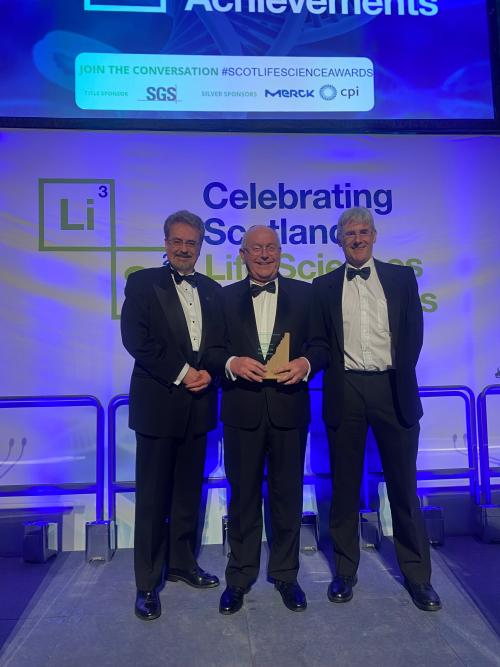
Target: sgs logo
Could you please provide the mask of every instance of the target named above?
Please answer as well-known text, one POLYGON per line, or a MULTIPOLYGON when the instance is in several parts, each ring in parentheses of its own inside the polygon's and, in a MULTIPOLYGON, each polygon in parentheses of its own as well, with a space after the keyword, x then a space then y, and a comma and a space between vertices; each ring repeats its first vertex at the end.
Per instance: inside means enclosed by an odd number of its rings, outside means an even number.
POLYGON ((177 102, 177 90, 176 86, 165 87, 161 86, 159 87, 155 87, 151 86, 146 89, 146 101, 160 101, 177 102))

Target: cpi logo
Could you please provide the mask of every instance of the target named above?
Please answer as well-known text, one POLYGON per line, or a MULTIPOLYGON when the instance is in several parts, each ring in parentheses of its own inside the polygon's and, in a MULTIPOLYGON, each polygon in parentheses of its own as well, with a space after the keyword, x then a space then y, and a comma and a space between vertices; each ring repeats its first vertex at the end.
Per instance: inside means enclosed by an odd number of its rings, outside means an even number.
POLYGON ((173 102, 177 101, 177 90, 176 86, 164 87, 165 86, 155 87, 151 86, 146 88, 146 101, 166 101, 173 102))
POLYGON ((330 84, 327 84, 322 86, 319 90, 319 94, 322 99, 326 101, 333 101, 340 93, 340 96, 348 99, 349 100, 354 97, 359 97, 359 88, 358 86, 351 88, 343 88, 339 90, 334 86, 330 84))

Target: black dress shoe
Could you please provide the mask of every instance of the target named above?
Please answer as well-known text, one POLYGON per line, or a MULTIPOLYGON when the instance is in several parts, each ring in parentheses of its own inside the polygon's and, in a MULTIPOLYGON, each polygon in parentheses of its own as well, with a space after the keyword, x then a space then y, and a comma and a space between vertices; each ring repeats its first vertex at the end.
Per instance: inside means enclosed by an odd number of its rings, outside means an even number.
POLYGON ((217 576, 209 574, 197 566, 191 570, 183 570, 172 568, 168 570, 167 580, 172 582, 181 581, 195 588, 212 588, 218 586, 220 582, 217 576))
POLYGON ((275 580, 275 587, 281 595, 283 602, 288 609, 295 612, 305 611, 307 607, 307 602, 305 594, 297 582, 286 582, 275 580))
POLYGON ((220 614, 229 615, 234 614, 240 610, 243 604, 244 595, 248 592, 249 588, 236 587, 228 585, 224 591, 220 599, 219 610, 220 614))
POLYGON ((357 578, 356 575, 352 576, 341 576, 339 575, 334 577, 328 588, 328 593, 327 591, 328 598, 331 602, 342 603, 350 601, 353 596, 353 588, 357 582, 357 578))
POLYGON ((135 605, 135 615, 142 620, 156 620, 161 614, 161 606, 158 592, 156 590, 146 591, 137 590, 135 605))
POLYGON ((441 609, 442 605, 439 597, 430 583, 426 583, 420 584, 411 582, 405 579, 404 584, 410 595, 414 604, 420 609, 426 611, 437 611, 441 609))

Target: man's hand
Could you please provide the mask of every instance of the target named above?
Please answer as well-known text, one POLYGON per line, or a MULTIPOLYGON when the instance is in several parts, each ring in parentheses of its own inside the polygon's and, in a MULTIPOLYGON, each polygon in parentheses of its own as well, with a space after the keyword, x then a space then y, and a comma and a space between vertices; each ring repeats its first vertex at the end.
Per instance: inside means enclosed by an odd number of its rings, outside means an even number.
POLYGON ((229 364, 229 368, 234 375, 248 381, 259 382, 261 383, 266 373, 266 369, 264 365, 256 360, 249 357, 234 357, 229 364))
POLYGON ((278 375, 277 382, 287 385, 291 385, 296 384, 304 379, 308 373, 310 369, 309 363, 305 357, 301 357, 291 361, 282 367, 276 370, 276 374, 278 375))
POLYGON ((189 391, 196 393, 200 392, 207 388, 211 382, 211 377, 209 373, 205 370, 197 370, 191 367, 190 367, 182 382, 189 391))

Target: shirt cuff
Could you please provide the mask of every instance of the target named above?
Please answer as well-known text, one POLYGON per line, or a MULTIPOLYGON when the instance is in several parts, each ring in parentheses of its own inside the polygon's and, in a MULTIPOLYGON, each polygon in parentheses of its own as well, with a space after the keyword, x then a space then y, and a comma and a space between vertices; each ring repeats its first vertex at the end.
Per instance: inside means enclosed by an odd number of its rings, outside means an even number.
POLYGON ((233 354, 227 361, 225 365, 225 373, 227 378, 233 381, 235 381, 237 378, 231 370, 230 368, 230 364, 233 359, 236 358, 233 354))
POLYGON ((186 363, 185 363, 179 374, 173 384, 178 386, 178 384, 179 386, 186 375, 189 370, 190 366, 186 363))
POLYGON ((309 378, 311 371, 311 365, 309 361, 306 357, 300 357, 305 360, 308 366, 308 370, 302 381, 307 382, 309 378))

